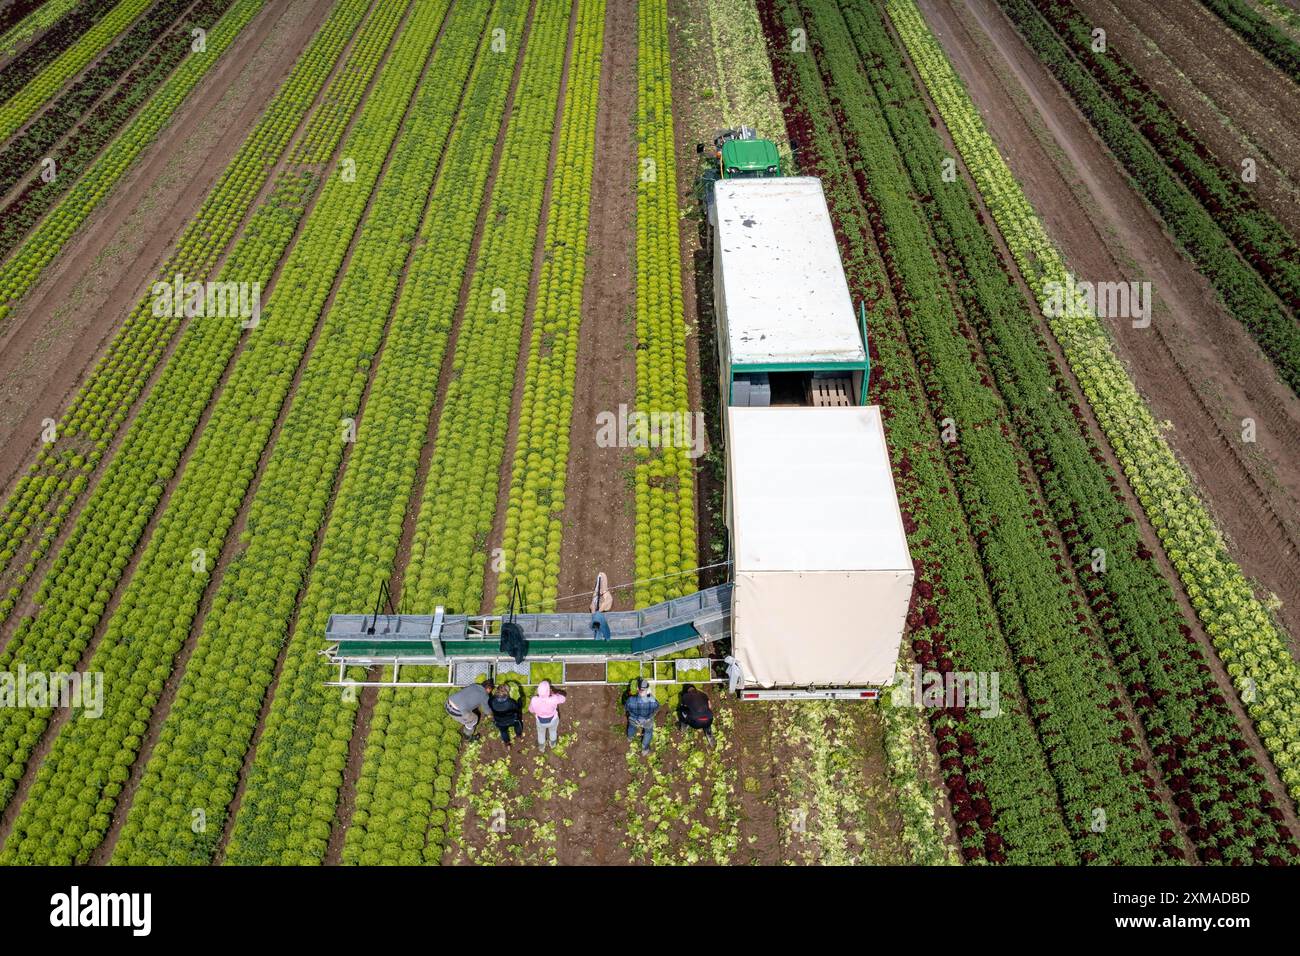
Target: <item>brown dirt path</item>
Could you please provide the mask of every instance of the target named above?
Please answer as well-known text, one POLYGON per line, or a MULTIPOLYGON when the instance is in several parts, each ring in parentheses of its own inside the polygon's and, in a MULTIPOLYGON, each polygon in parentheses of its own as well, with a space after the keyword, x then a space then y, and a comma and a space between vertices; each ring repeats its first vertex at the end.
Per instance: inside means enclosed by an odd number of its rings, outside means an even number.
POLYGON ((921 0, 921 9, 966 84, 1000 148, 1047 227, 1080 277, 1150 279, 1157 302, 1152 327, 1135 331, 1126 320, 1110 323, 1117 349, 1157 418, 1172 423, 1168 438, 1193 475, 1245 573, 1284 600, 1279 617, 1292 634, 1300 633, 1300 600, 1294 582, 1300 579, 1300 557, 1295 546, 1300 530, 1300 467, 1293 450, 1300 445, 1300 401, 1282 385, 1244 328, 1220 306, 1210 286, 1182 256, 1107 151, 991 0, 958 5, 942 0, 921 0), (1248 416, 1257 421, 1257 443, 1248 446, 1241 441, 1241 421, 1248 416))
POLYGON ((1300 138, 1287 111, 1277 109, 1277 104, 1259 97, 1257 90, 1225 82, 1227 69, 1208 55, 1216 46, 1182 32, 1182 20, 1169 17, 1160 7, 1128 0, 1075 0, 1078 7, 1092 22, 1106 26, 1109 47, 1123 57, 1195 132, 1224 168, 1238 171, 1244 157, 1253 157, 1258 165, 1258 181, 1250 188, 1260 206, 1280 220, 1293 236, 1300 236, 1300 179, 1297 175, 1300 138))
MULTIPOLYGON (((597 571, 604 571, 611 586, 634 580, 635 507, 631 453, 626 449, 597 447, 595 440, 596 418, 601 411, 617 413, 620 404, 635 404, 635 280, 634 243, 636 154, 635 150, 637 11, 633 0, 609 0, 607 7, 597 119, 597 159, 593 176, 588 236, 588 252, 579 331, 559 586, 561 596, 591 591, 597 571)), ((631 589, 615 592, 615 608, 631 608, 631 589)), ((572 602, 561 610, 579 609, 584 602, 572 602)))
POLYGON ((0 480, 7 489, 18 471, 38 450, 42 418, 58 419, 78 386, 109 342, 123 316, 129 312, 216 181, 331 8, 331 0, 292 0, 270 4, 257 14, 159 136, 46 271, 44 276, 0 330, 0 480))

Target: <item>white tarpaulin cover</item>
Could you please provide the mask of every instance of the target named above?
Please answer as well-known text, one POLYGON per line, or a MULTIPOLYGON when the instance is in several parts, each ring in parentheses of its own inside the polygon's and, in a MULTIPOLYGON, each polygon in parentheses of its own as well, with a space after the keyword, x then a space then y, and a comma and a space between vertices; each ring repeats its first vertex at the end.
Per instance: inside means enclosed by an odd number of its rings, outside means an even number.
POLYGON ((863 363, 866 356, 820 181, 814 178, 761 178, 718 181, 714 186, 715 245, 718 315, 726 327, 726 357, 730 365, 801 363, 863 363))
POLYGON ((854 686, 884 684, 893 677, 912 587, 913 569, 900 515, 878 407, 729 408, 728 478, 735 586, 733 597, 733 650, 745 670, 746 682, 765 686, 854 686))

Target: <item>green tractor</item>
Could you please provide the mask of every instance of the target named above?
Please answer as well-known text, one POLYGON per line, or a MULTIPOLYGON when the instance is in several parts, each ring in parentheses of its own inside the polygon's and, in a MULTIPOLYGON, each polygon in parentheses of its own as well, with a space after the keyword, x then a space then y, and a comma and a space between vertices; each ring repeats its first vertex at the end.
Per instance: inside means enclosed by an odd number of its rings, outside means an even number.
POLYGON ((774 178, 782 175, 780 159, 776 144, 769 140, 753 138, 753 129, 741 128, 750 134, 749 138, 725 138, 718 149, 719 173, 723 179, 742 178, 774 178))
MULTIPOLYGON (((783 175, 780 158, 775 142, 758 138, 753 127, 742 126, 735 130, 725 130, 715 136, 713 156, 717 163, 717 178, 771 178, 783 175)), ((704 144, 697 144, 697 153, 703 154, 704 144)))
MULTIPOLYGON (((757 138, 754 127, 742 126, 737 129, 720 131, 713 139, 713 148, 708 154, 708 165, 700 174, 698 195, 706 212, 712 203, 713 184, 720 179, 753 178, 776 178, 784 175, 779 152, 774 141, 757 138)), ((697 143, 696 153, 702 157, 707 153, 705 144, 697 143)))

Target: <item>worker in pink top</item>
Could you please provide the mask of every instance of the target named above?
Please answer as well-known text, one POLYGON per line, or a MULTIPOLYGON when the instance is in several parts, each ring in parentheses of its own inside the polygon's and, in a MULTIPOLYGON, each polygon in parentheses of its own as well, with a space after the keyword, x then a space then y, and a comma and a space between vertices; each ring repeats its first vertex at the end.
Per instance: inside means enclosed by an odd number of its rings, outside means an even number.
POLYGON ((535 717, 537 725, 537 737, 539 749, 544 752, 548 735, 552 747, 558 742, 558 707, 566 701, 565 695, 553 692, 549 681, 543 680, 538 686, 536 693, 529 702, 528 709, 535 717))

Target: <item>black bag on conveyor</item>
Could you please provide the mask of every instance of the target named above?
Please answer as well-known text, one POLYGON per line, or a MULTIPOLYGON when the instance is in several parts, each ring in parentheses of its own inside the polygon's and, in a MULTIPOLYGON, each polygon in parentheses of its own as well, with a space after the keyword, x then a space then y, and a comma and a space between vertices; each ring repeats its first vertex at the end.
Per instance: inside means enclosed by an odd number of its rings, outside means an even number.
POLYGON ((511 656, 516 663, 522 663, 528 653, 529 643, 524 636, 521 628, 515 622, 504 622, 502 626, 499 650, 503 653, 511 656))

